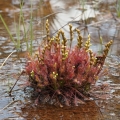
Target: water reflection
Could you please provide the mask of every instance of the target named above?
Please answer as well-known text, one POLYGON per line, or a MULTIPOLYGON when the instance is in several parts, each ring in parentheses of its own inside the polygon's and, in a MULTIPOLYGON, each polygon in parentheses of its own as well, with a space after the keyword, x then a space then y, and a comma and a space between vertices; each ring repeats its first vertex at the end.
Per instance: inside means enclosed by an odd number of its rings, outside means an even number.
POLYGON ((1 8, 0 6, 0 12, 5 12, 9 13, 18 12, 20 9, 16 7, 12 4, 12 0, 6 0, 8 1, 1 0, 0 3, 1 8))
MULTIPOLYGON (((71 23, 74 29, 78 27, 81 29, 81 34, 85 35, 84 38, 85 41, 87 36, 90 32, 91 36, 91 40, 93 44, 91 48, 95 51, 101 51, 101 45, 99 44, 101 35, 104 43, 113 38, 114 42, 108 57, 106 60, 105 67, 109 69, 109 74, 98 81, 98 86, 104 82, 108 84, 110 87, 108 92, 98 90, 93 91, 102 97, 94 101, 89 101, 84 105, 80 105, 80 107, 71 107, 60 108, 52 106, 33 106, 34 102, 30 100, 30 93, 26 94, 22 88, 21 89, 21 84, 26 84, 21 80, 25 80, 28 78, 23 78, 19 81, 12 94, 16 102, 14 102, 0 113, 0 118, 5 120, 12 119, 33 119, 60 120, 104 120, 119 120, 120 116, 120 81, 120 48, 119 50, 120 43, 119 38, 120 40, 119 30, 120 32, 119 21, 116 22, 113 17, 104 10, 104 13, 99 11, 99 12, 93 8, 92 4, 90 4, 91 0, 88 1, 85 9, 83 10, 81 9, 82 7, 78 0, 71 0, 67 1, 63 0, 60 1, 56 0, 46 0, 44 1, 34 0, 33 11, 32 10, 34 18, 33 21, 34 28, 33 26, 35 36, 34 45, 36 49, 39 44, 39 42, 46 34, 44 27, 46 18, 48 19, 51 27, 51 34, 65 25, 64 30, 65 28, 68 38, 69 36, 68 31, 68 27, 65 23, 71 23), (83 18, 85 12, 87 15, 86 19, 83 18), (91 12, 95 12, 95 14, 90 14, 91 12), (107 95, 111 95, 108 97, 107 95)), ((17 75, 21 70, 25 63, 25 59, 23 57, 24 52, 21 52, 18 59, 16 53, 11 56, 8 60, 5 65, 0 72, 0 97, 1 95, 0 102, 0 109, 4 108, 8 104, 13 100, 9 97, 7 93, 10 88, 14 83, 16 79, 13 74, 17 75)), ((0 0, 0 12, 5 20, 8 26, 13 33, 14 38, 16 33, 15 24, 18 26, 19 12, 16 10, 19 10, 19 0, 5 0, 0 0), (14 23, 14 17, 17 20, 14 23)), ((14 47, 14 45, 9 38, 7 34, 0 19, 0 65, 4 60, 12 51, 14 47)), ((30 20, 30 0, 26 0, 23 7, 23 11, 25 18, 25 26, 27 30, 29 30, 30 20)), ((23 47, 23 51, 25 51, 25 41, 21 38, 22 43, 23 47)), ((24 32, 23 28, 23 24, 20 25, 21 29, 20 30, 24 32)), ((20 35, 23 37, 23 34, 20 35)), ((29 32, 28 37, 29 39, 29 32)))
POLYGON ((26 119, 33 119, 40 120, 38 119, 44 120, 42 119, 49 120, 89 120, 87 119, 92 118, 92 120, 98 120, 96 119, 102 120, 102 117, 103 119, 101 112, 100 114, 100 110, 94 101, 89 102, 85 103, 87 104, 81 105, 78 107, 66 107, 62 108, 53 106, 49 106, 45 105, 41 106, 33 106, 29 104, 22 108, 21 118, 22 117, 26 119))

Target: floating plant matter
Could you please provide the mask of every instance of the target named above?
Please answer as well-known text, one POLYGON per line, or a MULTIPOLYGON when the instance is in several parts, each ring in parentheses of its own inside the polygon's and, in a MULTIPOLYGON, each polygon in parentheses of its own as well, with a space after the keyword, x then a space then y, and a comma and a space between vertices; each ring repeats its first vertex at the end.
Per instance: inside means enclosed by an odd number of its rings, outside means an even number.
POLYGON ((38 94, 35 95, 37 95, 36 99, 43 103, 47 103, 63 105, 77 105, 87 97, 92 84, 95 84, 101 71, 106 57, 108 53, 110 47, 112 43, 112 41, 108 42, 105 46, 105 48, 102 56, 96 56, 89 48, 91 44, 90 43, 90 35, 88 36, 88 40, 86 41, 84 45, 83 44, 82 35, 81 37, 80 32, 77 28, 75 31, 78 35, 77 41, 77 45, 73 47, 71 47, 71 46, 73 39, 73 34, 72 25, 69 25, 70 31, 70 39, 68 40, 65 36, 63 31, 62 30, 58 31, 58 32, 55 37, 50 38, 49 31, 49 24, 47 20, 46 23, 47 39, 44 44, 44 45, 40 46, 39 49, 39 53, 34 56, 29 58, 29 62, 27 62, 26 68, 26 72, 29 76, 29 81, 30 85, 34 88, 34 92, 38 94), (67 46, 68 45, 67 41, 71 45, 67 46))

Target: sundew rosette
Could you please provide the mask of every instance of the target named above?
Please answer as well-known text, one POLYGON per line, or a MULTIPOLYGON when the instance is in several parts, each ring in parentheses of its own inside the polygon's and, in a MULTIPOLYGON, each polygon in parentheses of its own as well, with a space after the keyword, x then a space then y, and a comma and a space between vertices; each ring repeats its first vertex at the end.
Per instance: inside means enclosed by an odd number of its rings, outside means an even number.
POLYGON ((72 47, 71 46, 73 39, 73 34, 72 25, 69 25, 70 31, 70 39, 66 38, 63 31, 61 30, 54 36, 51 38, 49 34, 49 25, 48 21, 46 21, 46 25, 47 37, 45 42, 39 47, 38 54, 36 54, 33 58, 32 55, 29 59, 29 63, 28 61, 26 67, 26 72, 29 76, 29 80, 30 86, 34 88, 34 93, 37 93, 36 99, 43 103, 47 103, 63 105, 77 105, 87 97, 88 97, 90 88, 92 84, 95 84, 102 69, 104 62, 109 50, 112 43, 112 41, 108 42, 105 46, 103 53, 104 54, 100 56, 96 56, 96 54, 92 52, 89 48, 91 44, 90 41, 90 35, 88 36, 88 40, 86 41, 84 45, 83 44, 82 36, 80 35, 80 31, 77 29, 75 30, 78 34, 76 46, 72 47), (67 46, 68 42, 68 40, 70 44, 71 45, 67 46))

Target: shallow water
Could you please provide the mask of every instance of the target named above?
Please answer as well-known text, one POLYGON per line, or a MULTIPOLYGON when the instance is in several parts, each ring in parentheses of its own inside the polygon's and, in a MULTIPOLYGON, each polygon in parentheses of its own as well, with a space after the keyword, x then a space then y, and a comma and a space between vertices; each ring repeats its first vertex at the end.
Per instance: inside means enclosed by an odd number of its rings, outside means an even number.
MULTIPOLYGON (((86 39, 88 34, 91 33, 91 41, 93 45, 91 47, 93 50, 98 52, 101 51, 101 47, 99 37, 101 36, 103 39, 103 43, 105 43, 112 39, 114 42, 111 48, 111 50, 106 60, 104 67, 107 67, 109 71, 108 75, 102 77, 98 80, 97 85, 104 83, 103 88, 105 88, 106 83, 109 87, 109 89, 96 89, 93 94, 97 97, 93 100, 87 101, 85 105, 82 104, 78 107, 66 107, 62 108, 48 105, 40 105, 36 106, 34 102, 30 97, 31 93, 31 89, 29 88, 24 89, 26 83, 27 77, 26 75, 21 76, 13 90, 10 98, 8 93, 18 77, 20 73, 24 68, 26 60, 26 46, 25 41, 23 37, 23 27, 22 23, 20 27, 21 33, 21 51, 19 54, 15 51, 9 58, 4 65, 0 70, 0 120, 18 120, 16 119, 23 120, 83 120, 120 120, 120 41, 120 37, 119 33, 120 29, 119 25, 120 23, 117 17, 114 18, 111 14, 115 6, 115 2, 111 3, 111 2, 108 3, 88 0, 87 4, 82 12, 83 6, 76 0, 71 0, 67 1, 61 0, 62 1, 54 0, 50 0, 50 2, 39 2, 39 0, 35 0, 33 7, 33 13, 34 19, 33 23, 34 35, 34 50, 36 50, 41 40, 45 35, 44 25, 46 19, 50 19, 49 20, 51 27, 51 36, 60 28, 65 25, 63 29, 66 33, 67 38, 69 36, 68 31, 68 27, 65 23, 71 23, 74 29, 78 27, 81 31, 81 34, 84 35, 84 40, 86 39)), ((0 13, 3 17, 11 31, 12 35, 16 38, 16 32, 15 25, 19 26, 18 25, 19 7, 19 3, 17 1, 7 0, 7 2, 0 0, 0 13)), ((14 49, 14 44, 10 39, 0 19, 0 63, 1 65, 6 58, 14 49)), ((30 0, 26 0, 24 4, 23 10, 25 18, 25 26, 27 30, 29 30, 30 16, 30 0)), ((75 44, 76 40, 72 43, 75 44)))

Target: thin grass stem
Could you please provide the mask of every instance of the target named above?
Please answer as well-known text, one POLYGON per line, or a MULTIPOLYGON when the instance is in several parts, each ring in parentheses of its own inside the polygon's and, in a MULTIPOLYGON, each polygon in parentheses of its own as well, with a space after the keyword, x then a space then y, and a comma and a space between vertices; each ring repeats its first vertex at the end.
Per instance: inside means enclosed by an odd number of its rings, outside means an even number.
POLYGON ((11 52, 1 65, 0 68, 1 69, 3 67, 5 63, 8 59, 16 50, 12 51, 14 52, 11 52))
POLYGON ((8 27, 3 18, 1 14, 0 13, 0 18, 2 22, 8 33, 10 37, 10 38, 13 42, 16 48, 17 48, 17 44, 12 35, 11 34, 11 33, 8 27))

